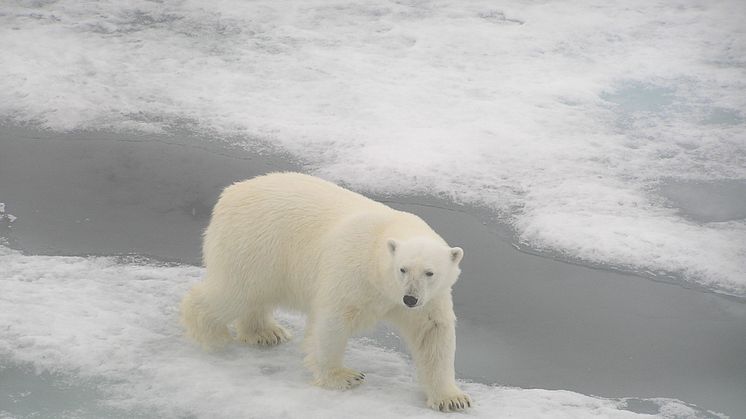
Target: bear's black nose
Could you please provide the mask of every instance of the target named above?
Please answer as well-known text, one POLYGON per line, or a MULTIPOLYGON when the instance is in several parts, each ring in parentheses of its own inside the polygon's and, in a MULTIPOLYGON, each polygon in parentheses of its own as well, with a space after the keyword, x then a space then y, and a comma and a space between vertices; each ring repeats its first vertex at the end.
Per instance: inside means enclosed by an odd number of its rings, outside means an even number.
POLYGON ((403 301, 405 305, 409 307, 413 307, 417 304, 418 300, 416 297, 410 295, 406 295, 403 297, 403 301))

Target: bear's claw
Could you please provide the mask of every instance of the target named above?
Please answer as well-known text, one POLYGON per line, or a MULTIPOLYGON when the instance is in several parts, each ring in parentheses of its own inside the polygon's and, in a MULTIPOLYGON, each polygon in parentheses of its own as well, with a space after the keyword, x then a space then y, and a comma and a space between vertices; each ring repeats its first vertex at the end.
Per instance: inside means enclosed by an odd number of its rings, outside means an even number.
POLYGON ((365 374, 348 368, 339 368, 331 371, 327 372, 320 377, 317 377, 314 384, 324 388, 331 389, 343 390, 355 387, 361 384, 365 378, 365 374))
POLYGON ((240 333, 238 337, 240 341, 250 344, 264 346, 273 346, 284 342, 290 339, 291 335, 288 331, 279 325, 275 327, 250 333, 240 333))
POLYGON ((467 408, 471 407, 472 403, 470 397, 464 393, 460 393, 452 396, 448 396, 436 401, 429 403, 431 408, 444 412, 456 411, 463 410, 467 408))

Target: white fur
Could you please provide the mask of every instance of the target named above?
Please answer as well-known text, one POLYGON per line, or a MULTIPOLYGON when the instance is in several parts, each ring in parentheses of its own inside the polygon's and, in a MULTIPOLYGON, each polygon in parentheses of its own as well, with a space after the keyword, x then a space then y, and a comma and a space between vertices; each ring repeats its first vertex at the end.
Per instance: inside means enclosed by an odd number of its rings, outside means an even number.
POLYGON ((347 339, 355 333, 372 326, 380 320, 386 320, 397 326, 410 349, 430 407, 442 410, 460 410, 472 402, 456 385, 454 376, 455 318, 452 306, 451 288, 460 274, 459 263, 464 252, 459 248, 451 248, 419 217, 389 207, 315 177, 293 173, 276 173, 237 183, 225 189, 214 209, 211 222, 205 233, 203 251, 207 277, 186 295, 182 303, 182 318, 189 335, 207 349, 219 348, 231 339, 227 326, 235 320, 239 340, 254 344, 270 345, 284 342, 291 335, 273 319, 273 309, 279 306, 308 313, 308 320, 304 343, 306 363, 314 375, 316 384, 328 388, 345 389, 359 384, 365 375, 342 366, 347 339), (402 301, 406 294, 418 299, 414 308, 407 307, 402 301))

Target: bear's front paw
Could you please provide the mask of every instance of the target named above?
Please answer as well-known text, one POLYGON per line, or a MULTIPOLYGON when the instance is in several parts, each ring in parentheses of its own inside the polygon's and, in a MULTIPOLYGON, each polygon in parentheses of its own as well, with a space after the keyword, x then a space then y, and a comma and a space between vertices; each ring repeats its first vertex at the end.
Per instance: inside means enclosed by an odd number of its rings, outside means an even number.
POLYGON ((286 329, 279 325, 278 325, 258 331, 247 332, 245 331, 239 331, 238 335, 238 339, 243 342, 253 345, 270 346, 277 345, 290 339, 291 335, 286 329))
POLYGON ((336 368, 318 375, 314 383, 315 385, 329 389, 343 390, 355 387, 361 384, 365 378, 365 374, 348 368, 336 368))
POLYGON ((455 393, 444 396, 430 398, 428 401, 428 406, 436 410, 444 412, 464 410, 472 405, 472 400, 468 395, 456 389, 455 393))

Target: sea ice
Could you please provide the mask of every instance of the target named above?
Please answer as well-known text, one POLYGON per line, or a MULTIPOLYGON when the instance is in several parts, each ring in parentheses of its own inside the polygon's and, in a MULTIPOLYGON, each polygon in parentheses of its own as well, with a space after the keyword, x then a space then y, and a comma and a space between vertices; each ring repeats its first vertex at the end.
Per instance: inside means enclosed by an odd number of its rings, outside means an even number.
MULTIPOLYGON (((349 346, 347 358, 350 365, 366 372, 366 383, 356 390, 344 392, 328 391, 310 385, 311 377, 303 368, 298 342, 302 333, 302 318, 282 312, 278 319, 295 331, 298 338, 285 345, 269 349, 252 348, 236 344, 219 353, 205 353, 184 338, 178 320, 178 301, 183 294, 204 272, 198 267, 157 264, 143 260, 129 261, 100 257, 27 256, 0 245, 0 364, 31 365, 37 370, 96 384, 106 406, 133 412, 150 412, 157 417, 197 417, 202 418, 275 417, 334 418, 365 417, 443 417, 424 406, 424 398, 415 382, 411 362, 401 355, 354 339, 349 346)), ((571 392, 513 388, 462 382, 463 387, 476 399, 476 406, 468 412, 470 417, 579 418, 693 418, 714 416, 674 400, 654 399, 645 401, 645 414, 627 410, 643 403, 636 399, 603 399, 571 392)), ((0 407, 0 417, 15 417, 11 403, 0 407)), ((24 393, 23 398, 39 396, 24 393)))

